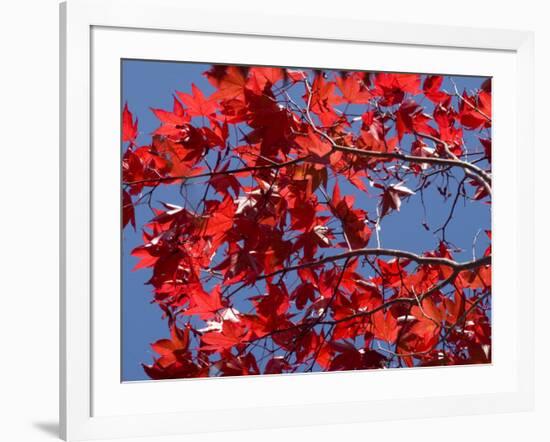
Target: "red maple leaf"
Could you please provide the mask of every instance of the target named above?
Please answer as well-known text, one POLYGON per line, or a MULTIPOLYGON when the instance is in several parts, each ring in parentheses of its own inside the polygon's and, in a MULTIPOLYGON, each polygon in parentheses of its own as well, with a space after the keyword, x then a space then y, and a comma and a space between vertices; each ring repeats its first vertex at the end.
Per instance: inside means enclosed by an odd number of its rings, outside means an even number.
POLYGON ((130 113, 127 103, 125 103, 122 116, 122 142, 129 142, 133 143, 137 137, 138 129, 138 122, 137 117, 134 122, 131 111, 130 113))
POLYGON ((491 91, 490 90, 480 90, 477 95, 470 96, 464 91, 461 97, 459 109, 459 117, 461 124, 467 128, 472 130, 484 127, 491 127, 491 91))
POLYGON ((215 65, 209 70, 205 74, 210 82, 217 90, 212 94, 211 99, 222 100, 228 100, 233 99, 242 100, 244 97, 244 89, 246 85, 246 75, 243 69, 237 66, 229 66, 215 65))
POLYGON ((134 208, 130 194, 124 190, 123 193, 123 200, 122 202, 123 208, 122 212, 123 216, 123 221, 122 225, 123 229, 129 222, 136 230, 135 213, 134 208))
POLYGON ((221 331, 213 331, 205 333, 201 338, 202 344, 201 349, 219 352, 231 348, 240 343, 246 334, 246 331, 242 324, 225 320, 221 331))
POLYGON ((397 326, 397 320, 390 311, 384 312, 383 310, 379 310, 371 315, 372 333, 376 338, 389 343, 394 343, 397 338, 399 329, 397 326))
POLYGON ((154 135, 159 135, 178 138, 181 134, 184 124, 190 121, 189 116, 185 114, 185 112, 180 102, 174 97, 173 104, 173 108, 172 112, 166 110, 151 108, 151 110, 160 121, 162 125, 154 131, 154 135))
POLYGON ((300 135, 295 138, 296 143, 306 152, 310 154, 314 155, 318 157, 323 157, 328 154, 332 152, 332 145, 328 141, 324 139, 312 129, 309 129, 307 135, 300 135))
POLYGON ((374 86, 373 93, 378 96, 382 96, 381 104, 384 106, 391 106, 402 102, 406 93, 415 95, 419 93, 420 81, 420 74, 405 74, 383 73, 377 73, 374 77, 374 86))
POLYGON ((201 319, 205 320, 213 318, 218 311, 224 307, 221 300, 221 293, 220 286, 215 286, 210 295, 203 291, 199 290, 189 294, 191 305, 192 306, 183 313, 188 316, 193 315, 198 315, 201 319))
POLYGON ((361 248, 367 245, 370 238, 371 232, 370 228, 366 225, 366 212, 360 209, 353 209, 353 198, 349 195, 342 198, 338 182, 336 182, 333 191, 332 201, 330 205, 331 210, 337 218, 341 221, 347 240, 352 248, 361 248))
POLYGON ((424 81, 423 86, 423 92, 426 97, 435 104, 439 104, 442 103, 445 107, 449 104, 452 97, 448 94, 440 90, 441 86, 443 82, 443 76, 437 75, 428 75, 424 81))
POLYGON ((336 79, 336 83, 342 94, 344 100, 349 103, 361 104, 369 102, 373 95, 370 92, 365 86, 362 79, 362 73, 355 72, 344 76, 346 77, 338 76, 336 79))
POLYGON ((216 113, 217 107, 215 100, 205 98, 201 90, 193 83, 191 86, 192 90, 192 94, 188 94, 178 91, 176 92, 181 101, 187 106, 187 113, 193 117, 211 117, 216 113))
POLYGON ((275 67, 252 67, 249 72, 249 76, 248 80, 247 85, 250 89, 257 93, 262 93, 267 85, 274 86, 276 83, 284 78, 284 73, 283 69, 275 67))

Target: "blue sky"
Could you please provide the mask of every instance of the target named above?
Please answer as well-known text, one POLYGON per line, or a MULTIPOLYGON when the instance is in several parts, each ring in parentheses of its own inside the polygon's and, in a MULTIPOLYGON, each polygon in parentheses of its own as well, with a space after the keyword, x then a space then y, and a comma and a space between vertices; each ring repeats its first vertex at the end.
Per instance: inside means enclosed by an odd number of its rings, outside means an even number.
MULTIPOLYGON (((122 341, 122 380, 127 381, 148 379, 141 366, 142 362, 151 363, 154 354, 150 348, 150 343, 168 336, 167 322, 161 319, 161 310, 152 303, 151 287, 145 284, 152 273, 146 268, 135 272, 131 271, 137 260, 128 253, 135 247, 141 244, 141 233, 138 227, 151 218, 150 210, 146 205, 136 207, 137 232, 128 226, 123 233, 123 254, 122 267, 123 281, 122 302, 123 318, 122 341)), ((138 145, 149 144, 151 132, 160 124, 149 108, 171 109, 175 90, 190 93, 193 82, 207 95, 214 90, 202 74, 211 65, 194 63, 124 60, 122 64, 122 92, 121 107, 127 102, 134 116, 139 118, 139 128, 138 145)), ((416 252, 434 249, 439 241, 439 237, 421 227, 421 222, 426 218, 433 231, 444 222, 449 212, 450 200, 445 202, 433 187, 424 196, 425 205, 428 209, 426 215, 418 198, 412 197, 408 203, 404 203, 399 213, 393 213, 383 219, 380 236, 383 247, 400 249, 416 252)), ((477 256, 482 254, 488 243, 484 234, 479 233, 480 229, 490 229, 490 212, 484 203, 478 202, 459 207, 455 218, 447 230, 447 237, 452 243, 469 248, 455 255, 457 259, 472 259, 471 245, 475 236, 479 235, 477 246, 477 256)), ((369 197, 343 181, 339 183, 343 194, 355 194, 356 206, 363 208, 371 214, 375 213, 379 192, 373 191, 369 197)), ((181 198, 174 186, 162 186, 155 192, 154 201, 178 202, 181 198)), ((460 89, 479 89, 484 77, 451 77, 460 89)), ((188 188, 189 199, 201 198, 204 187, 199 183, 188 188)), ((466 132, 465 140, 467 145, 480 149, 476 133, 466 132)), ((452 90, 450 78, 445 78, 443 89, 452 90)), ((428 113, 434 108, 427 100, 423 103, 428 113)))

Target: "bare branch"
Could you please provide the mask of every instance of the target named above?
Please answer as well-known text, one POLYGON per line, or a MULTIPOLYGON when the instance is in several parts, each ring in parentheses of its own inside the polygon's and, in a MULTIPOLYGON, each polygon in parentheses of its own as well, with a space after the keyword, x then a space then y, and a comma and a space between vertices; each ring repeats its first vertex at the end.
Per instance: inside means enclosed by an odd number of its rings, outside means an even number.
POLYGON ((252 166, 235 169, 230 169, 223 171, 214 171, 212 172, 194 175, 186 175, 163 177, 133 181, 123 183, 126 185, 133 185, 147 183, 170 181, 181 179, 187 180, 188 179, 194 179, 222 175, 226 175, 270 169, 278 169, 299 163, 307 159, 307 156, 298 158, 281 163, 271 162, 271 164, 258 166, 252 166))
POLYGON ((419 264, 447 266, 459 271, 474 268, 483 265, 490 264, 491 260, 491 256, 485 256, 477 260, 464 262, 461 263, 447 258, 426 256, 420 255, 410 252, 392 249, 368 248, 362 248, 327 257, 322 258, 318 260, 299 264, 281 269, 268 274, 259 276, 258 279, 266 279, 281 274, 305 268, 313 267, 327 263, 359 256, 392 256, 398 258, 403 258, 412 260, 419 264))

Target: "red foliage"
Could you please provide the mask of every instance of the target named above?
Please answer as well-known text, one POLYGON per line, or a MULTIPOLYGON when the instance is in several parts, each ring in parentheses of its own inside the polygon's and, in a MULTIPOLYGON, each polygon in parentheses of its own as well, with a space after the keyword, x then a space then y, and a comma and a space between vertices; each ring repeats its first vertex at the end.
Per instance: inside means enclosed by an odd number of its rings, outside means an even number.
MULTIPOLYGON (((146 146, 138 146, 138 122, 125 104, 122 114, 123 168, 123 225, 143 229, 143 243, 131 252, 138 260, 135 269, 150 268, 153 299, 165 314, 172 337, 151 344, 158 357, 143 369, 153 379, 367 369, 390 367, 485 363, 491 361, 490 293, 491 287, 490 250, 473 261, 455 260, 456 247, 446 240, 446 226, 453 218, 454 204, 449 200, 449 221, 436 230, 436 248, 418 254, 381 247, 377 233, 386 217, 395 216, 405 202, 435 188, 444 200, 451 196, 450 182, 460 182, 454 193, 467 204, 487 204, 490 200, 491 97, 490 82, 483 83, 480 90, 457 94, 443 89, 444 78, 436 75, 318 71, 260 67, 214 66, 204 74, 214 91, 208 94, 193 83, 190 94, 177 91, 172 110, 152 109, 160 124, 146 146), (150 202, 154 191, 161 185, 180 189, 179 200, 154 207, 151 219, 143 224, 134 205, 150 202), (468 163, 464 132, 481 131, 476 162, 468 163), (367 212, 342 183, 374 202, 367 212), (185 192, 189 186, 196 186, 204 197, 191 202, 185 192)), ((418 228, 430 229, 424 221, 418 228)))

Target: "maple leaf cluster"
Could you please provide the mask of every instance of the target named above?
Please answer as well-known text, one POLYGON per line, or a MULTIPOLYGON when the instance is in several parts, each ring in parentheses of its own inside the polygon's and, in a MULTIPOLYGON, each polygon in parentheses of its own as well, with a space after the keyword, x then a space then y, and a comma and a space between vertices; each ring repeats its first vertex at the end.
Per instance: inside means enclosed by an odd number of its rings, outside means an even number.
MULTIPOLYGON (((489 79, 472 91, 447 90, 442 76, 430 75, 213 65, 204 75, 210 88, 190 84, 190 94, 175 90, 172 109, 151 109, 159 123, 152 134, 140 134, 138 121, 125 103, 122 114, 123 170, 122 209, 124 229, 140 229, 143 243, 130 252, 137 262, 135 269, 149 269, 152 302, 162 310, 170 336, 151 344, 156 358, 142 367, 151 379, 246 375, 485 363, 491 362, 491 247, 470 261, 454 258, 462 250, 447 239, 446 231, 460 205, 478 204, 490 212, 491 116, 491 88, 489 79), (380 238, 386 218, 400 216, 402 205, 431 189, 448 205, 448 219, 437 229, 424 222, 417 227, 433 232, 434 244, 422 253, 383 248, 380 238), (174 188, 172 201, 154 201, 154 193, 161 187, 174 188), (137 206, 150 205, 150 219, 139 219, 137 206), (476 145, 465 144, 466 134, 476 145), (137 141, 147 137, 145 146, 137 141)), ((481 234, 490 244, 490 231, 481 234)))

